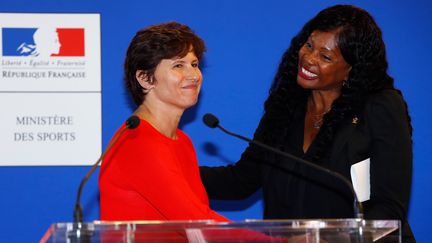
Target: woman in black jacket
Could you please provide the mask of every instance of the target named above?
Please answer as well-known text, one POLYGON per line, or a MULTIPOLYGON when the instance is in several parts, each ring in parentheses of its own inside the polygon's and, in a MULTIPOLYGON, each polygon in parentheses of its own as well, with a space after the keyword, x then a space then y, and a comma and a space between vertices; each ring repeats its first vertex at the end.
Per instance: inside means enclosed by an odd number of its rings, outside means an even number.
MULTIPOLYGON (((400 91, 394 88, 393 78, 388 75, 385 47, 380 29, 367 11, 348 5, 337 5, 323 10, 306 24, 297 36, 292 39, 291 45, 283 56, 265 105, 265 112, 255 133, 254 139, 339 173, 352 182, 363 205, 365 219, 397 219, 402 221, 404 241, 415 241, 407 222, 407 212, 410 194, 412 169, 412 131, 407 106, 400 91), (361 184, 355 177, 360 171, 368 174, 361 184)), ((334 218, 350 218, 354 216, 352 194, 343 183, 317 171, 250 144, 236 164, 224 167, 201 167, 201 177, 211 199, 243 199, 262 187, 264 198, 264 219, 334 218), (273 163, 283 163, 283 166, 268 166, 273 163)))

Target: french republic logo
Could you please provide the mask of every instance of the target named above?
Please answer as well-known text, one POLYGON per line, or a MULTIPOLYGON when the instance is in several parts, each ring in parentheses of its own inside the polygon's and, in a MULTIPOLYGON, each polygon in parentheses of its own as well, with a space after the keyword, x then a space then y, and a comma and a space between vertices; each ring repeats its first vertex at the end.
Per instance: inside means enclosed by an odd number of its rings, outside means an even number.
POLYGON ((3 56, 33 56, 42 57, 59 56, 80 57, 85 55, 84 28, 50 28, 42 27, 40 28, 2 28, 3 52, 3 56))

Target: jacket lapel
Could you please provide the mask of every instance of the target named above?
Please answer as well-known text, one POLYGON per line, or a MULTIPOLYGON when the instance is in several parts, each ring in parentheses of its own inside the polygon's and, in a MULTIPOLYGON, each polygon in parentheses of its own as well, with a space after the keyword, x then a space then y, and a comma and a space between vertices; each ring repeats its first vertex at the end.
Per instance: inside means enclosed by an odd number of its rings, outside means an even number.
POLYGON ((340 153, 346 144, 349 140, 357 125, 358 120, 357 118, 353 118, 351 122, 345 122, 341 127, 335 136, 331 156, 333 159, 337 158, 340 153))

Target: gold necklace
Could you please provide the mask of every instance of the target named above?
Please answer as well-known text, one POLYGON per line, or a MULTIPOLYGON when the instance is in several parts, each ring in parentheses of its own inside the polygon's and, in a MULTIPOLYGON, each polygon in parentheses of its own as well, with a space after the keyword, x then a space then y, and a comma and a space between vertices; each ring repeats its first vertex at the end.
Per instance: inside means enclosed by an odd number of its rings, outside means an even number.
POLYGON ((323 123, 323 119, 324 115, 328 113, 331 109, 331 107, 329 108, 324 112, 320 114, 312 114, 311 110, 309 113, 311 114, 312 118, 313 128, 318 129, 320 129, 323 123))
POLYGON ((313 120, 313 128, 318 129, 320 129, 321 125, 322 127, 323 117, 321 117, 321 118, 317 120, 313 120))

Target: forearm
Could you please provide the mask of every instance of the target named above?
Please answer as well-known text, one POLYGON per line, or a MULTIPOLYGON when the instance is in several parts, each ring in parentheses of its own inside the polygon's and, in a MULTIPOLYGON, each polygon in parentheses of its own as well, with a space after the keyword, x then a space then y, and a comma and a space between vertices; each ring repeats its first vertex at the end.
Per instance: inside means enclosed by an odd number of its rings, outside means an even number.
POLYGON ((203 166, 199 168, 203 184, 206 189, 209 198, 214 199, 220 199, 224 200, 233 199, 242 199, 246 198, 254 192, 256 191, 257 185, 254 185, 254 183, 249 183, 242 181, 235 171, 235 168, 232 166, 211 167, 203 166))

